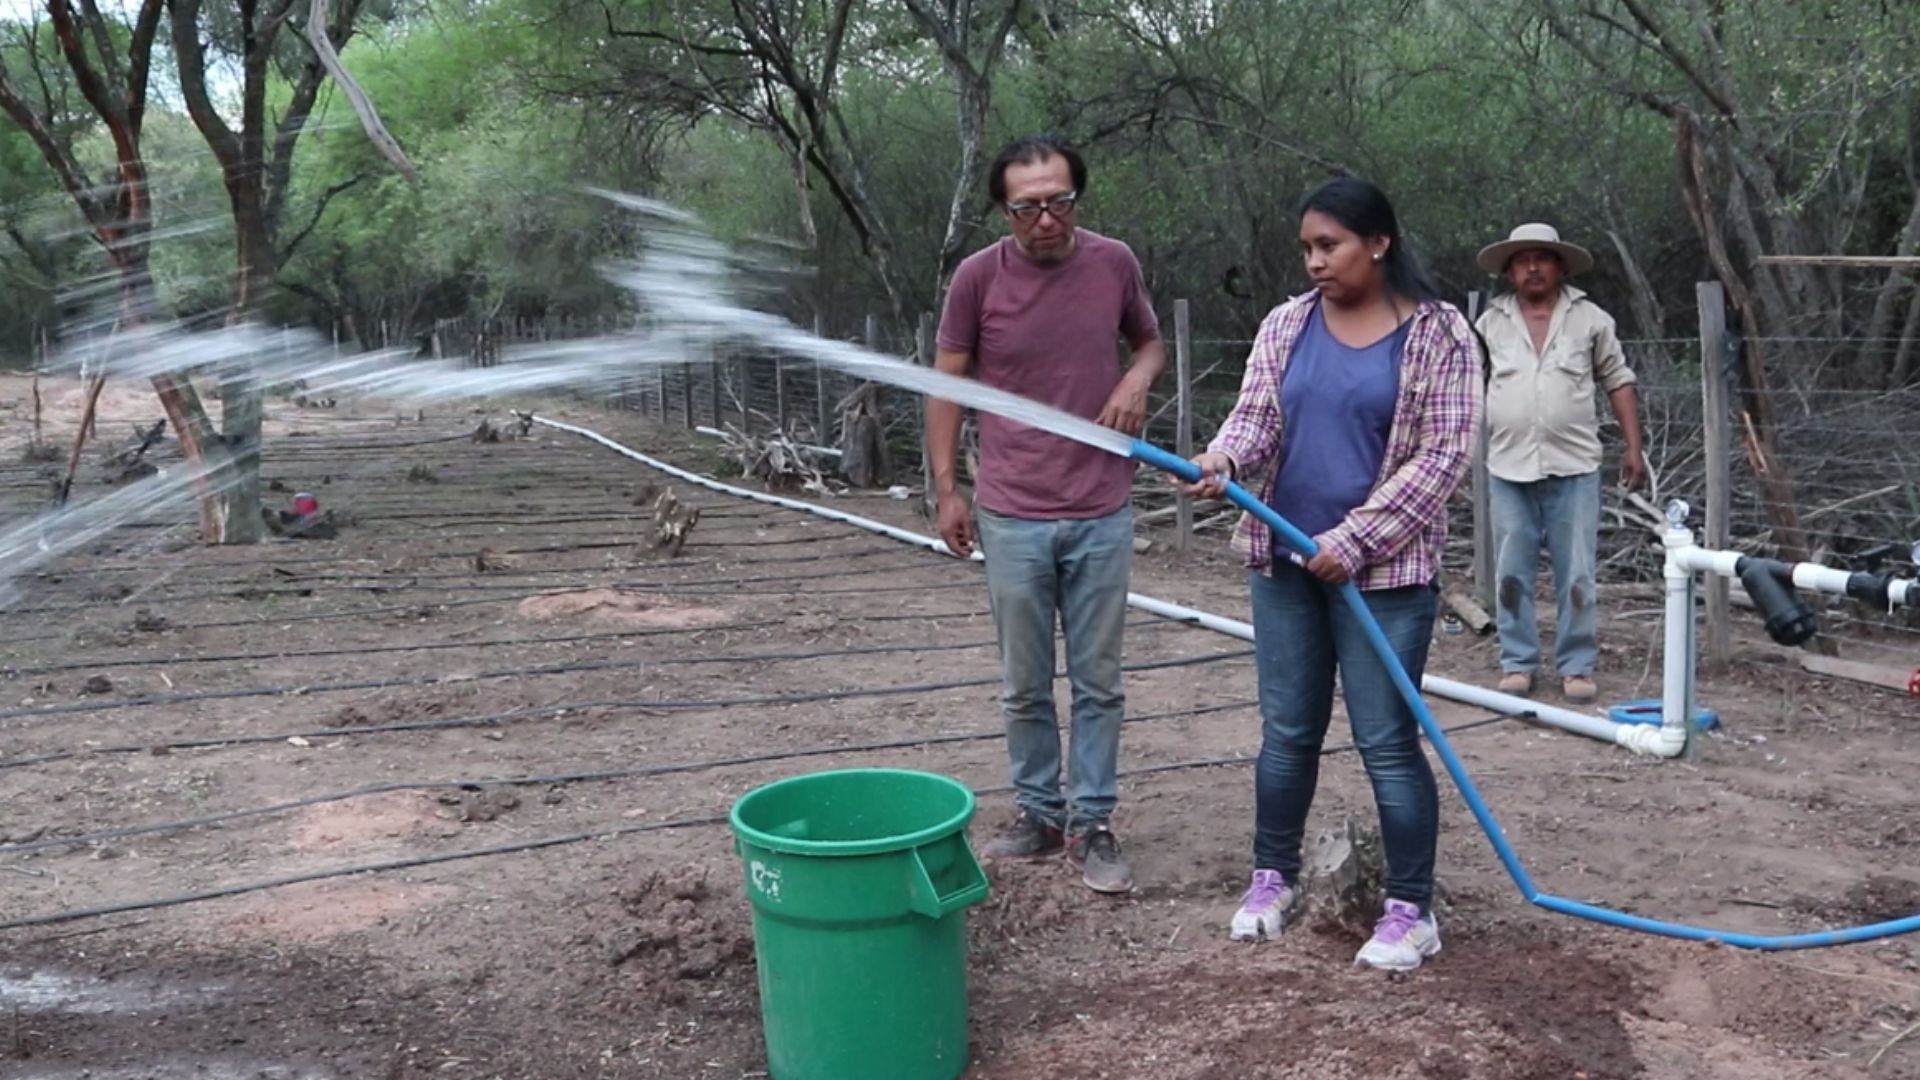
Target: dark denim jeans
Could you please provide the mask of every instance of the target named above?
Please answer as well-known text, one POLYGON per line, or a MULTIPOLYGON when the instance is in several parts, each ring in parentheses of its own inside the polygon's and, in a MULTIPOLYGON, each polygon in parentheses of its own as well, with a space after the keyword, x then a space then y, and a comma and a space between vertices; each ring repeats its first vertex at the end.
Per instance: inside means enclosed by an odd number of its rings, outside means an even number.
MULTIPOLYGON (((1275 558, 1272 575, 1250 575, 1263 739, 1256 770, 1255 868, 1279 870, 1290 883, 1298 880, 1305 823, 1315 792, 1321 749, 1331 719, 1334 679, 1337 669, 1354 739, 1376 795, 1387 868, 1386 895, 1427 908, 1431 904, 1438 823, 1437 788, 1422 746, 1417 721, 1369 644, 1357 617, 1337 592, 1282 556, 1275 558)), ((1438 598, 1429 586, 1365 592, 1367 604, 1416 686, 1423 675, 1438 598)))

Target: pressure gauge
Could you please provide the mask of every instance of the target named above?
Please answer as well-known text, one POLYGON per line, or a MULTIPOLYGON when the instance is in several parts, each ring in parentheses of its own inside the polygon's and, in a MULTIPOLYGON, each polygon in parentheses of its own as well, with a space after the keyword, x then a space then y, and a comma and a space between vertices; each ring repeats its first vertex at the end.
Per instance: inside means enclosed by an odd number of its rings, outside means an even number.
MULTIPOLYGON (((1678 528, 1683 527, 1691 515, 1691 507, 1683 500, 1676 499, 1669 502, 1665 509, 1665 516, 1671 527, 1678 528)), ((1916 543, 1916 550, 1920 550, 1920 543, 1916 543)))

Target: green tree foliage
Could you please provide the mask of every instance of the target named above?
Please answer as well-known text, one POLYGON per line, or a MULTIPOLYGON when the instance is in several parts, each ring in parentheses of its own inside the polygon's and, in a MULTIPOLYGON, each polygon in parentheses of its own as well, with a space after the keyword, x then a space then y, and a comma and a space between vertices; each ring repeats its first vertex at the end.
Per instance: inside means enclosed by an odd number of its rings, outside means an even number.
MULTIPOLYGON (((1759 253, 1912 253, 1920 243, 1920 112, 1909 58, 1920 37, 1914 6, 1855 0, 1777 6, 1754 0, 1166 0, 1152 4, 1056 0, 469 0, 382 11, 342 55, 420 169, 414 185, 385 168, 338 93, 322 89, 292 165, 271 314, 371 341, 404 339, 443 317, 609 316, 622 299, 598 280, 595 262, 630 245, 629 226, 583 190, 593 184, 656 195, 696 210, 729 239, 765 244, 805 270, 775 302, 844 334, 871 312, 901 331, 934 305, 951 249, 973 250, 1003 230, 968 159, 967 93, 986 95, 978 151, 1029 130, 1060 130, 1084 144, 1094 170, 1083 221, 1134 245, 1161 300, 1188 296, 1209 337, 1245 336, 1271 304, 1305 285, 1296 254, 1295 205, 1310 186, 1342 169, 1375 179, 1394 196, 1412 243, 1453 295, 1488 285, 1472 254, 1522 220, 1548 219, 1602 256, 1591 284, 1643 336, 1685 331, 1696 279, 1737 270, 1769 329, 1898 337, 1920 311, 1920 295, 1905 272, 1753 271, 1759 253), (1689 196, 1681 129, 1700 150, 1702 196, 1689 196)), ((169 96, 150 124, 161 217, 207 197, 208 172, 194 164, 169 96)), ((212 230, 160 242, 155 268, 183 311, 211 305, 222 239, 212 230)), ((43 167, 0 132, 0 191, 48 191, 43 167)), ((0 274, 21 275, 36 265, 0 240, 0 274)), ((17 342, 22 318, 5 307, 0 332, 17 342)), ((283 111, 293 80, 280 79, 269 102, 283 111)))

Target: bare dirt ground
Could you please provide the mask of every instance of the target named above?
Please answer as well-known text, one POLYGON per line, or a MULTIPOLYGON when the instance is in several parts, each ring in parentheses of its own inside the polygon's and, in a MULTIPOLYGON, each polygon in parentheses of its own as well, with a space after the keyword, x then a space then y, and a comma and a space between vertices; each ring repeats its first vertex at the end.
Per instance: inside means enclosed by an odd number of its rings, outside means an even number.
MULTIPOLYGON (((0 1077, 60 1078, 762 1077, 749 915, 722 815, 740 793, 793 772, 863 764, 935 769, 987 790, 1005 784, 990 628, 979 570, 843 526, 694 489, 558 431, 482 446, 465 439, 478 414, 307 410, 276 404, 264 474, 347 517, 339 539, 220 551, 191 545, 184 508, 60 561, 0 615, 0 924, 0 1077), (650 494, 668 486, 704 513, 680 559, 637 560, 650 494), (386 869, 257 889, 259 884, 377 863, 386 869), (20 919, 133 905, 118 912, 21 926, 20 919)), ((1656 939, 1556 917, 1523 904, 1455 792, 1442 780, 1443 955, 1410 978, 1354 972, 1352 933, 1312 924, 1260 948, 1230 944, 1222 931, 1247 873, 1252 778, 1245 765, 1171 767, 1250 754, 1257 745, 1252 666, 1240 642, 1139 615, 1129 634, 1128 770, 1119 824, 1142 887, 1121 901, 1094 897, 1060 863, 992 868, 993 896, 970 916, 975 1078, 1839 1078, 1920 1076, 1920 969, 1911 940, 1776 956, 1656 939)), ((1459 733, 1456 744, 1542 888, 1658 917, 1768 933, 1841 926, 1920 912, 1917 710, 1906 700, 1751 659, 1702 683, 1727 723, 1692 762, 1637 761, 1616 748, 1506 720, 1459 733)), ((1196 555, 1143 554, 1136 590, 1244 619, 1245 583, 1216 536, 1196 555)), ((1657 694, 1657 603, 1610 592, 1602 688, 1610 702, 1657 694)), ((1 383, 0 505, 11 522, 45 507, 47 466, 23 461, 25 381, 1 383)), ((712 444, 640 419, 572 405, 550 411, 695 468, 717 468, 712 444)), ((1316 824, 1372 816, 1358 760, 1341 753, 1323 773, 1316 824)), ((1494 677, 1492 643, 1464 635, 1437 638, 1433 672, 1485 684, 1494 677)), ((116 443, 158 409, 133 391, 109 399, 100 430, 116 443)), ((906 503, 850 495, 837 503, 924 531, 906 503)), ((975 835, 1006 820, 1007 796, 987 793, 975 835)), ((1487 714, 1436 701, 1444 725, 1470 724, 1487 714)), ((77 493, 102 491, 92 450, 77 493)), ((74 407, 71 385, 45 396, 74 407)))

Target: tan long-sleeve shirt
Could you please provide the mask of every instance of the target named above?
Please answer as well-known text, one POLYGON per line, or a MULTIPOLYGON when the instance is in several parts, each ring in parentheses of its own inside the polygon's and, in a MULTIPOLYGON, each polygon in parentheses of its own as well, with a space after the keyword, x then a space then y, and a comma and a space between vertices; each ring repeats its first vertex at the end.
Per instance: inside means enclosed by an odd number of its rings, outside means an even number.
POLYGON ((1602 461, 1598 414, 1599 397, 1636 382, 1636 376, 1628 366, 1611 316, 1578 289, 1564 285, 1542 350, 1536 350, 1517 298, 1511 294, 1496 297, 1475 325, 1487 342, 1491 364, 1485 412, 1489 438, 1488 469, 1495 476, 1512 482, 1531 482, 1552 477, 1580 475, 1599 469, 1602 461))

